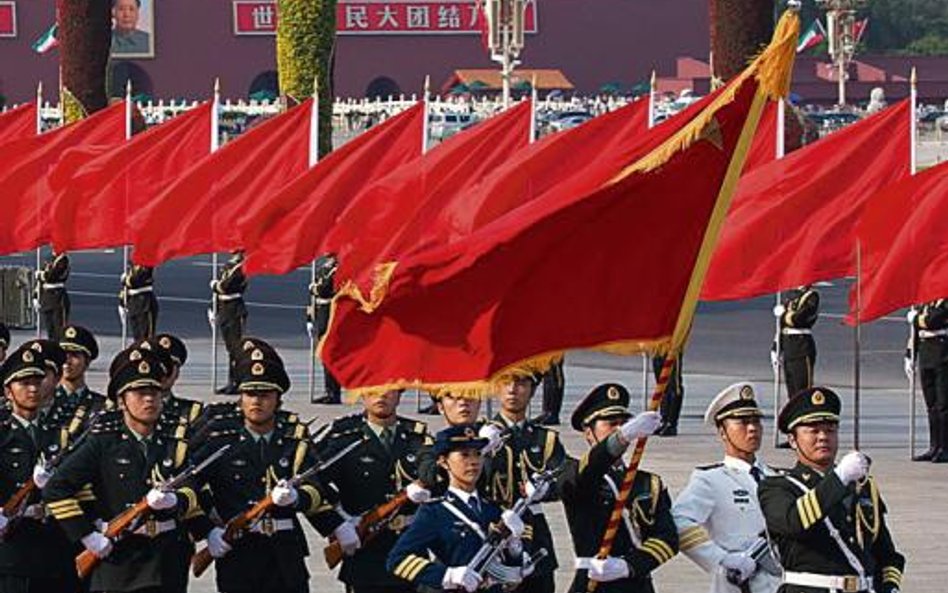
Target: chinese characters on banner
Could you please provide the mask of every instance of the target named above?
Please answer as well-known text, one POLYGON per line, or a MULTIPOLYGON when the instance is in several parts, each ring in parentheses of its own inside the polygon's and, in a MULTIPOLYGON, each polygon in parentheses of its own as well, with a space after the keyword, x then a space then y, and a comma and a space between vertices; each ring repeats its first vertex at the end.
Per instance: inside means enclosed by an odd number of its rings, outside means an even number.
POLYGON ((17 38, 16 2, 11 1, 0 1, 0 38, 17 38))
MULTIPOLYGON (((480 34, 479 21, 481 17, 474 0, 340 0, 337 5, 337 32, 341 35, 371 35, 398 34, 421 35, 446 34, 480 34)), ((275 1, 233 0, 235 35, 274 35, 276 30, 277 12, 275 1)), ((537 33, 537 0, 526 3, 525 28, 527 33, 537 33)))

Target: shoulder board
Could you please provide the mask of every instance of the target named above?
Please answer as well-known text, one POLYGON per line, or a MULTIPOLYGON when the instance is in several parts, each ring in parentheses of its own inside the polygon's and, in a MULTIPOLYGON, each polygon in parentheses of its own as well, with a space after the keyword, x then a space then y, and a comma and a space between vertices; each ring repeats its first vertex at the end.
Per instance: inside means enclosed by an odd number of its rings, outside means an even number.
POLYGON ((236 401, 219 401, 205 404, 203 410, 204 413, 209 415, 212 414, 225 413, 238 411, 238 407, 236 401))
POLYGON ((124 424, 120 422, 97 422, 91 429, 90 433, 94 435, 115 434, 121 432, 122 428, 124 424))
POLYGON ((705 471, 723 467, 724 464, 720 462, 712 464, 699 466, 696 466, 696 470, 705 471))
POLYGON ((240 435, 241 428, 223 428, 219 430, 212 430, 208 435, 208 440, 215 439, 219 439, 232 437, 240 435))
POLYGON ((277 413, 277 417, 285 422, 292 423, 294 424, 300 422, 298 414, 284 410, 279 410, 277 413))
POLYGON ((398 417, 398 422, 404 426, 408 431, 417 434, 422 435, 427 432, 427 424, 424 422, 410 418, 404 417, 398 417))

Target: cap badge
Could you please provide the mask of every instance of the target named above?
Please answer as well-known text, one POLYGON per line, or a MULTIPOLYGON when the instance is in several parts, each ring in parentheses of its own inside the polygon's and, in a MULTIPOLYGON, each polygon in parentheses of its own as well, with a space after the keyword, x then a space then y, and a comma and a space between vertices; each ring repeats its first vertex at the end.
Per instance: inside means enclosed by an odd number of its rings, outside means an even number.
POLYGON ((139 373, 145 375, 145 374, 149 374, 151 372, 151 368, 147 361, 141 361, 138 367, 138 369, 139 373))
POLYGON ((166 349, 170 349, 171 347, 171 341, 169 337, 165 336, 159 340, 159 344, 162 348, 166 349))
POLYGON ((263 360, 264 356, 262 350, 258 349, 254 349, 252 353, 251 354, 251 360, 255 361, 259 361, 263 360))
POLYGON ((813 405, 819 406, 825 404, 825 398, 824 394, 820 391, 815 391, 811 397, 811 401, 813 405))
POLYGON ((741 388, 739 395, 740 399, 745 400, 749 400, 754 398, 753 389, 748 385, 746 385, 741 388))
POLYGON ((264 373, 264 365, 260 363, 257 363, 252 366, 251 371, 252 375, 257 376, 262 376, 264 373))
POLYGON ((606 395, 607 399, 615 401, 620 399, 620 393, 618 389, 614 386, 610 386, 607 390, 606 395))
POLYGON ((132 361, 136 361, 141 360, 142 356, 141 352, 138 350, 133 350, 129 355, 129 360, 132 361))
POLYGON ((70 327, 65 330, 65 337, 70 339, 74 339, 77 335, 77 333, 74 327, 70 327))
POLYGON ((26 363, 33 363, 35 359, 34 358, 33 354, 29 351, 28 350, 23 352, 22 357, 22 361, 26 363))

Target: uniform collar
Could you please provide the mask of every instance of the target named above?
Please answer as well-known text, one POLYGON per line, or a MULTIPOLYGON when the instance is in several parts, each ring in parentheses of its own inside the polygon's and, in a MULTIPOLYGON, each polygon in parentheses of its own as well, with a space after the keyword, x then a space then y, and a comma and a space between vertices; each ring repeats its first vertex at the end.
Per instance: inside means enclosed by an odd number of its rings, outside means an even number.
POLYGON ((255 443, 259 443, 261 439, 269 444, 271 440, 274 433, 274 430, 261 434, 249 429, 245 427, 244 429, 255 443))
POLYGON ((11 417, 15 419, 22 429, 26 429, 30 426, 37 428, 39 427, 38 418, 31 421, 24 418, 16 414, 11 412, 11 417))
POLYGON ((744 472, 745 473, 749 473, 752 467, 755 466, 762 470, 764 469, 760 465, 759 460, 755 459, 753 464, 749 463, 742 459, 733 456, 725 455, 723 463, 726 467, 744 472))
POLYGON ((514 421, 505 416, 502 412, 498 412, 496 418, 500 420, 506 427, 514 429, 521 430, 526 427, 526 419, 518 421, 514 421))
POLYGON ((462 502, 467 505, 469 505, 471 498, 476 499, 480 504, 480 500, 477 491, 469 492, 459 489, 455 487, 449 487, 448 490, 451 493, 456 497, 462 502))

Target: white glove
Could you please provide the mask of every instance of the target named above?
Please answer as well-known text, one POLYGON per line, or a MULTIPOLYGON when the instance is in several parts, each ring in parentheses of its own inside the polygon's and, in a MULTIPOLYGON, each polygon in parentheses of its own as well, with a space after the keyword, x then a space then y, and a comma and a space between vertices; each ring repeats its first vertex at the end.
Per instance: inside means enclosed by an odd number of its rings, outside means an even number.
POLYGON ((725 555, 720 564, 725 571, 734 571, 739 573, 739 579, 742 583, 752 577, 756 569, 756 563, 752 558, 742 553, 732 552, 725 555))
POLYGON ((661 416, 659 412, 653 411, 647 411, 638 415, 624 423, 619 429, 620 433, 626 442, 630 442, 640 438, 644 438, 652 435, 661 423, 661 416))
POLYGON ((481 452, 482 456, 490 455, 499 450, 503 443, 501 436, 504 430, 492 423, 488 423, 481 427, 478 433, 478 438, 487 439, 488 443, 482 448, 481 452))
POLYGON ((216 279, 213 279, 209 281, 209 287, 211 290, 215 290, 217 286, 218 282, 216 279))
POLYGON ((220 527, 215 527, 208 533, 207 540, 208 550, 213 558, 217 559, 222 557, 232 550, 232 546, 224 539, 225 530, 220 527))
POLYGON ((7 517, 1 512, 0 513, 0 535, 4 534, 5 531, 7 527, 9 521, 7 517))
POLYGON ((783 316, 786 311, 786 307, 782 304, 778 304, 773 307, 773 313, 774 317, 779 318, 783 316))
POLYGON ((36 311, 40 310, 40 304, 38 299, 32 299, 32 305, 34 310, 36 311))
POLYGON ((849 484, 860 480, 866 477, 869 471, 869 460, 863 453, 856 451, 852 451, 844 456, 835 467, 834 471, 841 481, 845 484, 849 484))
POLYGON ((513 536, 517 538, 522 537, 525 527, 521 517, 511 510, 507 509, 502 512, 501 519, 504 524, 510 531, 513 536))
POLYGON ((32 477, 36 487, 42 490, 52 476, 52 471, 48 471, 43 463, 37 463, 34 467, 32 477))
POLYGON ((533 500, 539 501, 546 497, 548 491, 550 486, 550 482, 541 482, 540 488, 530 480, 524 480, 524 494, 533 500))
POLYGON ((775 349, 770 349, 770 355, 771 365, 774 370, 779 369, 780 365, 780 357, 775 349))
POLYGON ((909 357, 907 356, 903 358, 904 371, 906 376, 911 381, 915 373, 914 365, 914 361, 909 357))
POLYGON ((406 487, 406 493, 410 501, 417 504, 427 502, 431 497, 430 491, 417 483, 413 482, 406 487))
POLYGON ((174 508, 177 504, 177 497, 175 493, 164 491, 158 488, 153 488, 146 494, 146 501, 149 507, 153 510, 159 511, 174 508))
POLYGON ((106 558, 111 552, 113 548, 112 541, 103 534, 97 531, 94 531, 81 538, 81 542, 85 548, 97 557, 101 559, 106 558))
POLYGON ((270 495, 275 505, 281 507, 287 507, 295 505, 298 499, 298 493, 295 487, 288 484, 285 480, 282 480, 271 490, 270 495))
POLYGON ((604 559, 592 558, 576 558, 576 570, 584 569, 588 570, 588 579, 598 582, 608 582, 629 577, 629 567, 627 562, 623 559, 609 556, 604 559))
POLYGON ((480 576, 467 566, 459 566, 457 567, 449 567, 445 572, 442 582, 443 588, 447 590, 462 589, 468 593, 472 593, 477 590, 482 580, 480 576))
POLYGON ((511 537, 508 541, 506 548, 509 554, 513 557, 520 557, 523 553, 523 543, 521 538, 517 537, 511 537))
POLYGON ((207 312, 207 318, 209 325, 214 326, 216 323, 216 316, 213 309, 208 307, 207 312))
POLYGON ((361 542, 354 525, 350 521, 346 521, 336 527, 333 533, 343 550, 343 553, 347 556, 353 555, 355 551, 361 548, 361 542))
POLYGON ((906 315, 906 320, 909 325, 914 325, 914 322, 918 315, 918 310, 914 308, 910 308, 906 315))
POLYGON ((529 554, 523 551, 522 558, 521 579, 525 579, 533 574, 537 565, 531 562, 531 558, 529 554))
POLYGON ((120 318, 120 320, 123 325, 126 323, 127 313, 127 312, 124 306, 118 304, 117 308, 118 314, 120 318))
POLYGON ((307 321, 306 324, 307 334, 311 337, 315 336, 315 326, 313 322, 311 321, 307 321))

